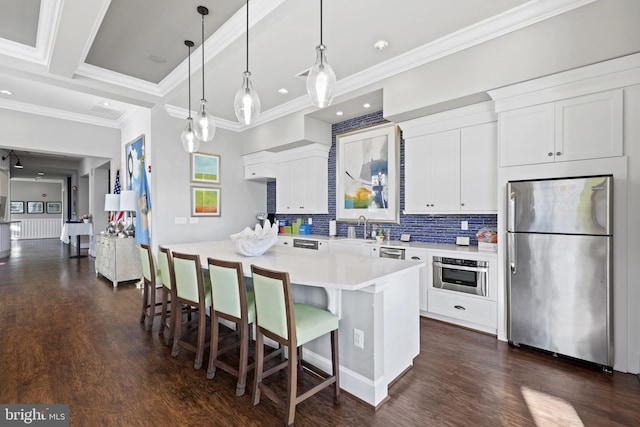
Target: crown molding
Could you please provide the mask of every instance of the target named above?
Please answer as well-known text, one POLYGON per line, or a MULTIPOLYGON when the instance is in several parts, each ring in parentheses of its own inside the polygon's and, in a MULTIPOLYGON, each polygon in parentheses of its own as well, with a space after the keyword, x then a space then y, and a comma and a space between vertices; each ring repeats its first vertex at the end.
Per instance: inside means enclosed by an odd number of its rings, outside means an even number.
MULTIPOLYGON (((240 123, 217 117, 214 117, 214 120, 217 128, 219 128, 239 132, 243 130, 242 127, 244 127, 240 123)), ((164 107, 165 110, 171 117, 183 120, 190 116, 188 109, 186 109, 174 105, 165 104, 164 107)), ((195 115, 198 112, 192 112, 191 116, 195 115)))
POLYGON ((97 118, 93 116, 70 112, 52 108, 2 99, 0 99, 0 108, 48 117, 72 121, 98 126, 114 128, 120 128, 120 127, 117 121, 97 118))
POLYGON ((94 22, 88 38, 82 52, 81 57, 81 64, 84 64, 87 56, 107 12, 111 2, 111 0, 102 0, 102 3, 99 9, 94 22))
POLYGON ((98 67, 86 63, 82 63, 75 72, 76 75, 110 84, 119 86, 151 95, 159 97, 165 96, 161 92, 158 84, 152 83, 133 77, 98 67))

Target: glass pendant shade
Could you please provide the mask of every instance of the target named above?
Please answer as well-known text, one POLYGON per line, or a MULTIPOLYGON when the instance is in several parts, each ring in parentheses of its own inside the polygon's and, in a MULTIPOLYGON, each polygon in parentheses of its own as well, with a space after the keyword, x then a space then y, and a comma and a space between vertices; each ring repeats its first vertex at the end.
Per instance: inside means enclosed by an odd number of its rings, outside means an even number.
POLYGON ((236 116, 241 124, 242 123, 248 125, 255 121, 259 116, 261 109, 260 99, 251 82, 251 74, 248 70, 243 73, 243 82, 242 86, 236 93, 234 101, 234 108, 236 116))
POLYGON ((307 92, 314 106, 322 108, 329 106, 333 99, 336 86, 336 77, 332 68, 328 63, 325 56, 326 46, 322 44, 316 47, 317 53, 316 61, 310 70, 306 82, 307 92))
POLYGON ((200 109, 195 117, 193 129, 197 138, 202 142, 209 142, 213 140, 216 130, 215 121, 212 115, 209 114, 207 110, 207 103, 206 99, 201 99, 200 109))
POLYGON ((183 147, 186 152, 192 153, 197 151, 199 147, 200 143, 194 131, 193 121, 190 116, 187 120, 187 124, 185 128, 181 134, 181 139, 183 147))

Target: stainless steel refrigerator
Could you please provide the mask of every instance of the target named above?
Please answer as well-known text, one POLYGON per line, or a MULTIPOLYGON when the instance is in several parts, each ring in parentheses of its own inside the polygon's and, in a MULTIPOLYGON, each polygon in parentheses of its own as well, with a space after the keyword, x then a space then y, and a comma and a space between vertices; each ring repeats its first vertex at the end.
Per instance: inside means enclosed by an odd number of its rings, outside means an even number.
POLYGON ((612 282, 612 248, 613 230, 612 217, 613 176, 593 176, 589 177, 519 181, 509 182, 507 186, 508 204, 507 226, 509 323, 508 328, 509 343, 522 344, 609 367, 613 367, 612 316, 611 288, 612 282))

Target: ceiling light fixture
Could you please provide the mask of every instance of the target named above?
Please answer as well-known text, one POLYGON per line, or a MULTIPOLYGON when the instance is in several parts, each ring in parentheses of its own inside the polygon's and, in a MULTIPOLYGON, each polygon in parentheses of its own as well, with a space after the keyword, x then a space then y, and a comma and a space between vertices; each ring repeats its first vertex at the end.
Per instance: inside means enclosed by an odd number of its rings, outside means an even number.
POLYGON ((371 106, 371 104, 367 103, 363 104, 363 107, 366 108, 370 108, 371 106))
POLYGON ((320 0, 320 44, 316 47, 317 55, 316 62, 311 68, 308 75, 306 83, 307 91, 313 105, 322 108, 329 106, 332 102, 336 85, 336 77, 332 68, 328 63, 325 56, 326 47, 323 43, 323 1, 320 0))
POLYGON ((208 8, 199 5, 197 8, 198 13, 202 16, 202 42, 201 46, 202 56, 202 94, 201 105, 196 117, 194 124, 194 130, 197 137, 201 142, 208 142, 212 141, 216 130, 214 118, 207 111, 207 101, 205 98, 205 88, 204 84, 205 78, 205 63, 204 56, 205 58, 204 41, 204 18, 209 12, 208 8))
POLYGON ((14 93, 8 90, 0 90, 0 94, 8 95, 12 95, 14 93))
POLYGON ((23 165, 21 164, 20 160, 17 155, 13 150, 10 150, 9 154, 5 155, 7 156, 2 156, 2 161, 4 161, 10 157, 12 153, 16 159, 16 164, 15 162, 14 168, 19 169, 23 169, 23 165))
POLYGON ((278 93, 282 94, 285 95, 283 94, 288 94, 289 91, 285 88, 280 88, 278 91, 278 93))
POLYGON ((373 47, 377 50, 384 50, 387 46, 388 48, 388 42, 384 40, 380 40, 376 42, 373 47))
POLYGON ((257 119, 260 113, 261 107, 259 96, 253 87, 251 80, 251 74, 249 70, 249 0, 246 0, 246 69, 243 75, 243 82, 241 87, 237 92, 234 99, 234 108, 236 116, 241 124, 249 125, 257 119))
POLYGON ((196 136, 194 131, 193 120, 191 116, 191 81, 190 83, 191 70, 190 61, 191 49, 195 44, 189 40, 185 40, 184 43, 188 48, 188 111, 187 124, 181 135, 181 139, 184 150, 190 153, 195 152, 198 150, 200 142, 196 136))
POLYGON ((338 116, 342 116, 343 114, 343 112, 341 111, 337 111, 336 114, 338 116))

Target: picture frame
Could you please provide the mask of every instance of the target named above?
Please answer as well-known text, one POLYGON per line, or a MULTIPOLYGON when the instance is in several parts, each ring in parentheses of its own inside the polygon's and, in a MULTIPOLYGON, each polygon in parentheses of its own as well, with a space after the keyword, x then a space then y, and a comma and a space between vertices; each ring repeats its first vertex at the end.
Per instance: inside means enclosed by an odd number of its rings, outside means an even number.
POLYGON ((191 154, 191 181, 193 182, 205 184, 220 184, 220 157, 219 155, 196 152, 191 154))
POLYGON ((399 166, 399 127, 392 122, 342 134, 336 136, 336 220, 341 221, 357 221, 362 215, 371 223, 399 223, 399 195, 400 191, 399 166))
POLYGON ((25 213, 24 206, 24 201, 11 201, 10 204, 10 213, 13 214, 23 214, 25 213))
POLYGON ((191 216, 195 217, 208 216, 212 216, 217 217, 221 216, 221 188, 203 187, 192 186, 191 189, 191 216))
POLYGON ((49 214, 61 214, 62 212, 62 203, 60 202, 46 202, 46 213, 49 214))
POLYGON ((140 160, 144 156, 145 150, 145 137, 143 133, 125 145, 125 161, 126 167, 125 171, 126 189, 131 190, 138 191, 140 186, 141 178, 140 160))
POLYGON ((27 213, 30 214, 40 214, 44 213, 44 202, 40 201, 28 201, 27 204, 27 213))

